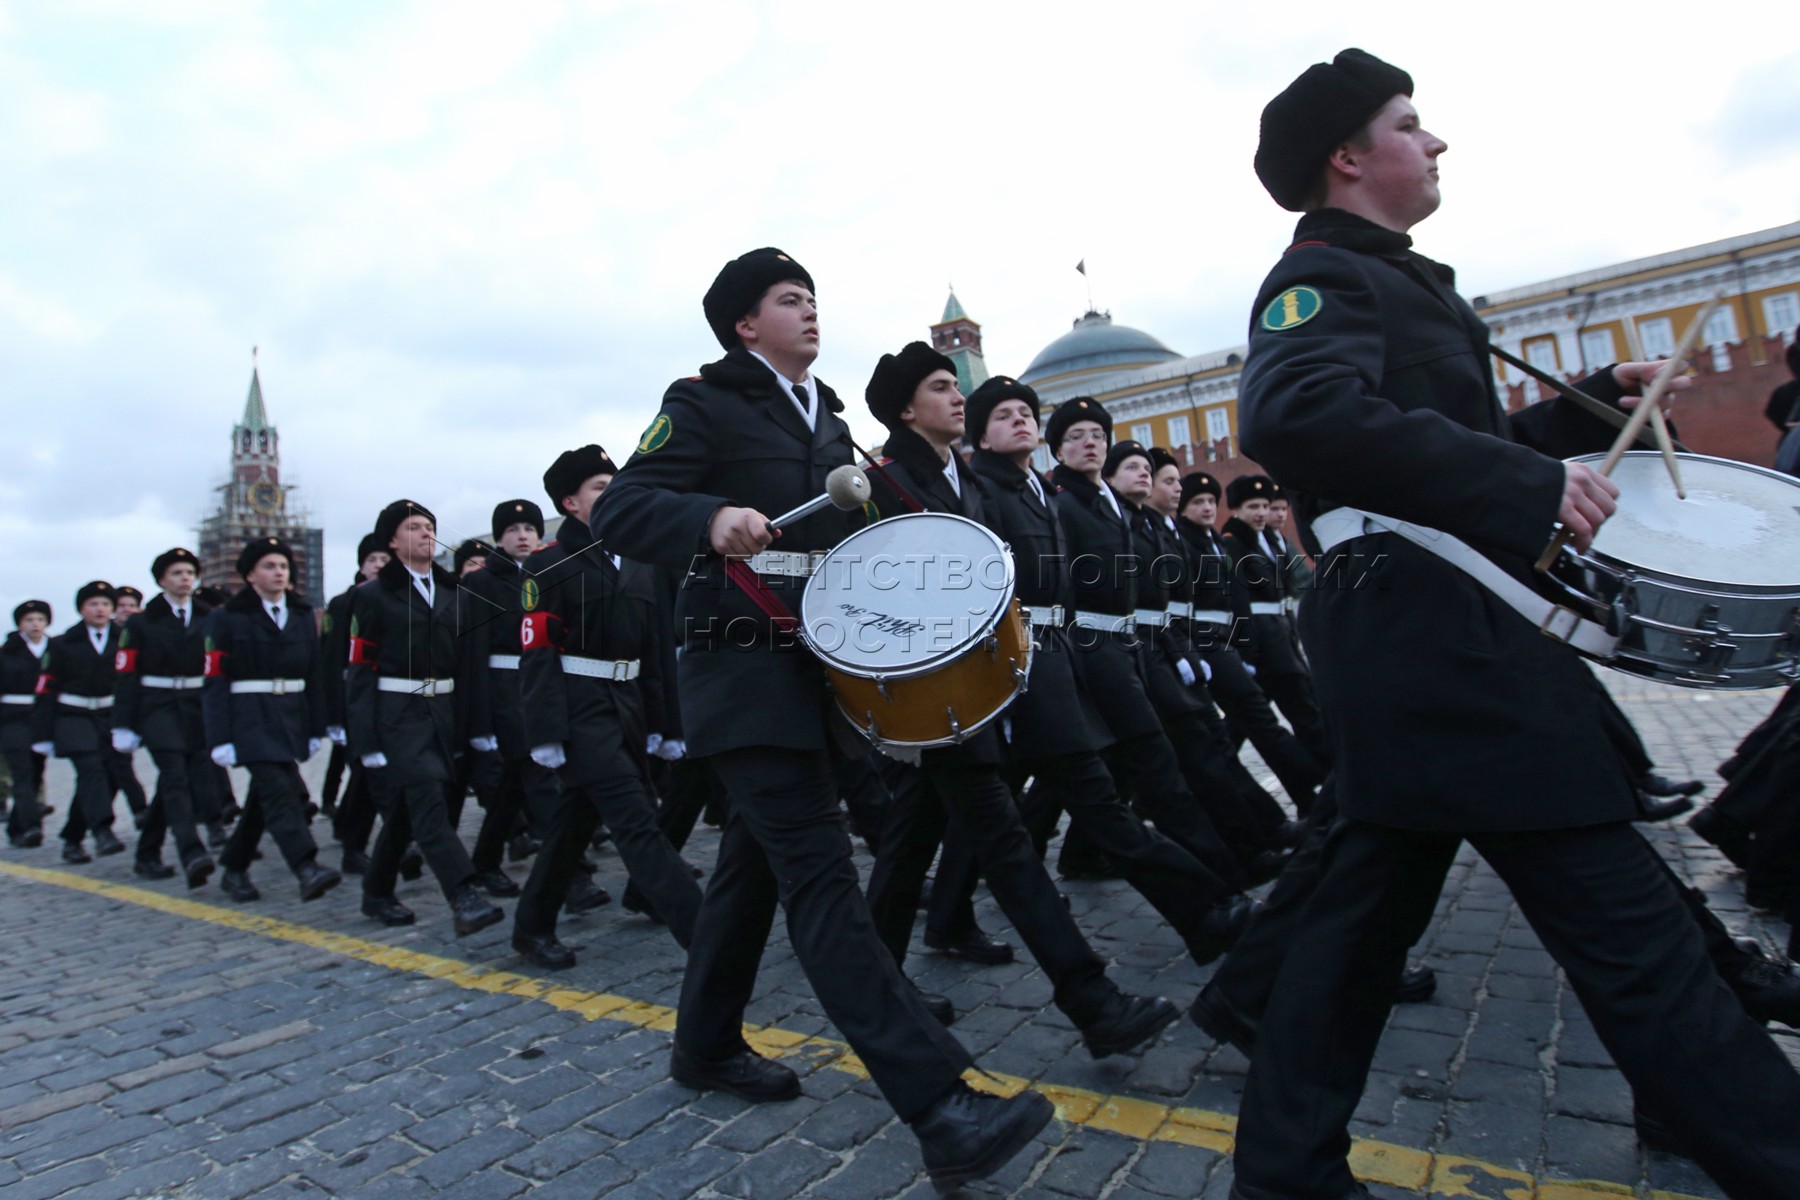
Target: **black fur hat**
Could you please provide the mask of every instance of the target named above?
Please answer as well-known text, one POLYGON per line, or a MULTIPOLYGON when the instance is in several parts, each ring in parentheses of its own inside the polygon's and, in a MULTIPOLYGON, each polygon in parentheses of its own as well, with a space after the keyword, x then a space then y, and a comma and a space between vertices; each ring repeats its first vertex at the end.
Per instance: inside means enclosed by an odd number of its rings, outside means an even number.
POLYGON ((560 454, 543 476, 545 490, 557 512, 562 512, 561 502, 563 498, 574 495, 585 481, 595 476, 617 474, 617 467, 599 444, 589 444, 576 449, 567 450, 560 454))
POLYGON ((1000 404, 1010 399, 1018 399, 1026 402, 1035 422, 1038 418, 1040 402, 1036 392, 1029 386, 1009 377, 997 376, 982 383, 965 401, 966 436, 970 445, 979 446, 993 412, 1000 404))
POLYGON ((470 538, 464 540, 453 552, 453 573, 460 576, 466 564, 472 559, 485 559, 491 548, 487 543, 477 538, 470 538))
POLYGON ((375 525, 374 535, 384 550, 390 547, 400 525, 409 518, 416 515, 423 516, 430 520, 435 530, 437 522, 434 514, 422 504, 406 499, 400 499, 391 503, 382 510, 375 525))
POLYGON ((370 555, 376 553, 389 554, 388 543, 380 539, 376 533, 372 532, 363 537, 359 542, 357 550, 357 571, 361 571, 363 564, 370 555))
POLYGON ((898 354, 883 354, 876 366, 865 391, 865 400, 872 415, 891 430, 901 425, 900 413, 910 404, 919 384, 936 371, 943 370, 955 375, 955 363, 950 359, 921 341, 915 341, 905 345, 898 354))
POLYGON ((1160 472, 1164 467, 1173 466, 1179 470, 1180 466, 1179 460, 1168 449, 1158 446, 1153 446, 1149 448, 1153 472, 1160 472))
POLYGON ((12 616, 15 626, 19 624, 24 616, 35 613, 42 614, 48 622, 53 619, 52 608, 48 602, 33 599, 25 601, 14 608, 12 616))
POLYGON ((497 542, 506 529, 514 524, 529 523, 534 527, 540 540, 544 535, 545 525, 542 509, 534 502, 523 498, 499 502, 493 511, 491 522, 492 537, 497 542))
POLYGON ((788 255, 772 246, 745 253, 725 264, 703 297, 703 309, 707 323, 724 349, 729 350, 740 344, 735 328, 740 319, 754 309, 771 286, 788 281, 799 282, 816 294, 816 288, 809 273, 788 255))
POLYGON ((183 563, 193 566, 197 573, 200 569, 200 562, 193 552, 184 548, 174 548, 164 552, 154 559, 151 570, 152 578, 160 583, 163 574, 171 566, 183 563))
POLYGON ((1045 425, 1045 439, 1053 455, 1057 452, 1069 428, 1079 421, 1094 421, 1102 426, 1110 443, 1113 430, 1113 420, 1106 410, 1095 398, 1082 396, 1071 398, 1053 410, 1045 425))
POLYGON ((1184 511, 1191 500, 1198 495, 1211 495, 1216 500, 1222 498, 1222 489, 1218 480, 1206 472, 1196 471, 1183 476, 1180 502, 1178 511, 1184 511))
POLYGON ((270 536, 249 541, 238 557, 235 565, 237 574, 241 577, 247 578, 249 574, 264 557, 278 554, 287 560, 291 572, 296 562, 291 548, 278 537, 270 536))
POLYGON ((1156 466, 1153 451, 1136 441, 1127 439, 1114 444, 1107 454, 1102 471, 1102 478, 1113 476, 1127 459, 1139 456, 1149 462, 1153 472, 1156 466))
POLYGON ((107 581, 95 580, 83 585, 77 592, 75 598, 77 610, 88 600, 94 598, 102 598, 116 602, 116 590, 107 581))
POLYGON ((1314 63, 1266 106, 1261 114, 1260 137, 1254 161, 1257 176, 1278 204, 1291 211, 1300 211, 1332 151, 1362 128, 1394 95, 1413 95, 1413 82, 1409 74, 1359 49, 1351 48, 1340 52, 1330 64, 1314 63))
POLYGON ((1226 500, 1229 507, 1236 510, 1247 501, 1258 498, 1267 500, 1272 498, 1274 491, 1273 481, 1265 474, 1248 474, 1235 477, 1226 488, 1226 500))

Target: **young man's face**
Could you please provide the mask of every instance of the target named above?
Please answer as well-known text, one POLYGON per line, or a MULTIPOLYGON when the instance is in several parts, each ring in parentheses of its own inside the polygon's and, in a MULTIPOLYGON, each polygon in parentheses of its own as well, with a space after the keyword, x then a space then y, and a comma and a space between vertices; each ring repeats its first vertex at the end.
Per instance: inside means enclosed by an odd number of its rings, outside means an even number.
POLYGON ((265 600, 276 601, 287 591, 290 574, 290 565, 286 557, 280 554, 265 554, 252 568, 246 582, 265 600))
POLYGON ((935 446, 949 445, 962 437, 965 428, 964 401, 955 376, 951 371, 940 369, 931 373, 917 386, 910 402, 900 413, 900 420, 935 446))
POLYGON ((473 555, 463 562, 459 576, 466 576, 484 567, 484 559, 479 555, 473 555))
POLYGON ((1256 497, 1246 500, 1234 510, 1234 515, 1243 520, 1259 533, 1267 524, 1270 504, 1266 498, 1256 497))
POLYGON ((360 568, 360 575, 363 581, 374 580, 381 570, 391 559, 391 555, 385 551, 373 551, 363 558, 360 568))
POLYGON ((1140 455, 1133 454, 1120 463, 1106 481, 1121 496, 1135 503, 1143 503, 1149 495, 1153 480, 1152 468, 1149 460, 1140 455))
POLYGON ((516 561, 523 561, 538 549, 540 539, 535 525, 529 522, 517 522, 505 528, 498 539, 500 549, 516 561))
POLYGON ((141 610, 138 599, 134 596, 122 594, 118 598, 116 603, 113 607, 113 618, 120 622, 141 610))
POLYGON ((1366 130, 1371 143, 1366 150, 1351 150, 1350 157, 1362 171, 1356 187, 1369 203, 1398 224, 1408 228, 1430 216, 1441 204, 1437 159, 1447 148, 1447 144, 1421 127, 1416 109, 1406 95, 1395 95, 1370 121, 1366 130))
POLYGON ((1014 457, 1034 451, 1039 441, 1037 414, 1023 399, 1012 398, 999 403, 990 413, 984 435, 980 441, 980 448, 1008 457, 1014 457))
POLYGON ((609 485, 613 474, 600 474, 586 478, 574 494, 564 497, 560 503, 565 514, 585 525, 590 520, 592 508, 609 485))
POLYGON ((85 623, 96 628, 103 628, 114 616, 114 606, 113 601, 104 597, 90 597, 80 605, 80 612, 85 623))
POLYGON ((774 362, 809 366, 819 353, 819 332, 817 303, 810 289, 795 280, 774 284, 765 293, 757 308, 737 322, 736 330, 744 345, 774 362))
POLYGON ((44 614, 37 612, 30 612, 20 618, 17 626, 22 635, 29 640, 36 641, 41 639, 48 624, 48 619, 44 614))
POLYGON ((1166 515, 1174 516, 1179 502, 1181 487, 1181 473, 1179 467, 1173 464, 1167 464, 1155 470, 1149 501, 1151 507, 1166 515))
POLYGON ((1190 499, 1182 512, 1183 518, 1198 526, 1211 527, 1216 523, 1218 499, 1208 493, 1199 493, 1190 499))
POLYGON ((1058 462, 1086 475, 1102 467, 1108 447, 1108 437, 1105 429, 1099 422, 1084 420, 1073 423, 1065 432, 1056 452, 1058 462))
POLYGON ((1267 522, 1267 526, 1278 530, 1285 527, 1290 511, 1290 502, 1285 499, 1270 501, 1267 522))
POLYGON ((434 555, 436 544, 434 523, 430 518, 417 514, 408 517, 399 524, 390 542, 393 553, 402 559, 411 562, 421 562, 430 559, 434 555))
POLYGON ((175 602, 185 602, 191 595, 197 585, 197 571, 190 563, 180 562, 168 567, 158 581, 160 588, 175 602))

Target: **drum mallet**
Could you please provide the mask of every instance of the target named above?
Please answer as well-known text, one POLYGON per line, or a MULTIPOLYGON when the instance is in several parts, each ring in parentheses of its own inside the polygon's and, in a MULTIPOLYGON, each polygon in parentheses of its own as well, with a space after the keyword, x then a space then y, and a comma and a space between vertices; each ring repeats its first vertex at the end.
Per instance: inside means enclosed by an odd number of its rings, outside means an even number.
MULTIPOLYGON (((1697 342, 1705 324, 1722 299, 1717 293, 1702 308, 1696 318, 1687 329, 1675 351, 1659 371, 1597 471, 1609 477, 1628 448, 1636 441, 1685 359, 1697 342)), ((1546 571, 1554 564, 1562 549, 1572 538, 1572 532, 1566 526, 1558 532, 1535 565, 1537 570, 1546 571)))
POLYGON ((870 498, 871 488, 865 473, 854 464, 844 464, 835 468, 826 476, 826 492, 768 522, 768 528, 772 531, 786 526, 831 506, 846 511, 858 508, 870 498))
MULTIPOLYGON (((1659 406, 1651 412, 1650 422, 1655 434, 1656 445, 1662 456, 1679 499, 1687 499, 1672 441, 1664 415, 1659 406)), ((1634 319, 1628 314, 1621 319, 1629 351, 1635 360, 1643 361, 1643 354, 1634 319)))

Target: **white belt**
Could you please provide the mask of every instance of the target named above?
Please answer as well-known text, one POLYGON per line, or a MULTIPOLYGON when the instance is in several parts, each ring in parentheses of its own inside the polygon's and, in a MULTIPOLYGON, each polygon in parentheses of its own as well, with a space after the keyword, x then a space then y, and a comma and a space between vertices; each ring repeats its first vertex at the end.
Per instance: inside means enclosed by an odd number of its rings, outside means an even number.
POLYGON ((60 694, 58 698, 59 702, 66 705, 91 711, 95 711, 111 707, 115 699, 111 696, 92 697, 64 694, 60 694))
POLYGON ((1136 628, 1137 618, 1135 614, 1122 616, 1086 612, 1077 610, 1072 616, 1071 623, 1077 627, 1111 633, 1133 632, 1136 628))
POLYGON ((1163 609, 1136 609, 1134 620, 1140 628, 1146 627, 1154 629, 1161 629, 1166 628, 1169 622, 1169 613, 1163 609))
POLYGON ((1194 609, 1191 614, 1190 619, 1197 623, 1203 623, 1224 626, 1233 624, 1233 614, 1224 610, 1206 610, 1194 609))
POLYGON ((1035 628, 1046 627, 1062 627, 1065 622, 1064 609, 1059 605, 1048 606, 1034 605, 1024 605, 1023 607, 1030 625, 1035 628))
POLYGON ((1475 580, 1554 640, 1564 642, 1587 654, 1603 659, 1613 657, 1620 639, 1575 611, 1537 594, 1462 541, 1443 532, 1351 508, 1338 508, 1315 519, 1311 526, 1325 553, 1346 541, 1371 532, 1391 532, 1445 560, 1475 580))
POLYGON ((488 656, 488 666, 493 669, 519 670, 521 663, 521 656, 515 655, 496 654, 488 656))
POLYGON ((36 703, 36 696, 32 694, 5 694, 0 696, 0 704, 19 705, 27 705, 36 703))
POLYGON ((561 654, 560 659, 563 672, 568 674, 620 682, 628 682, 637 679, 641 672, 641 660, 602 660, 561 654))
POLYGON ((748 565, 756 574, 809 578, 826 556, 825 552, 796 552, 764 551, 749 558, 748 565))
POLYGON ((201 676, 171 677, 146 675, 141 677, 140 681, 143 687, 167 690, 186 690, 200 688, 205 678, 201 676))
POLYGON ((1287 612, 1291 615, 1297 614, 1299 603, 1299 598, 1295 596, 1289 596, 1284 598, 1284 605, 1287 612))
POLYGON ((1249 605, 1249 609, 1252 615, 1273 616, 1285 615, 1286 609, 1285 604, 1280 601, 1252 601, 1249 605))
POLYGON ((1171 600, 1168 604, 1167 610, 1170 620, 1181 619, 1192 620, 1193 606, 1191 601, 1171 600))
POLYGON ((232 694, 269 694, 276 695, 295 694, 305 691, 306 683, 305 679, 249 679, 230 682, 229 689, 232 694))
POLYGON ((391 677, 378 677, 377 686, 380 691, 432 697, 450 694, 454 689, 454 681, 450 679, 427 679, 419 680, 391 677))

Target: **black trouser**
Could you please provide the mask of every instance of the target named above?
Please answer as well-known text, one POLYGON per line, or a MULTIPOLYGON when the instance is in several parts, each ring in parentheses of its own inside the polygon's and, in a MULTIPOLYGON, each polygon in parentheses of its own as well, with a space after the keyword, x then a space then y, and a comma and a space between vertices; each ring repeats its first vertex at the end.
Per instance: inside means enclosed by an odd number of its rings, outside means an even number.
POLYGON ((47 757, 27 748, 6 751, 5 755, 12 786, 12 806, 8 817, 7 828, 9 836, 16 838, 40 829, 43 814, 39 798, 43 792, 43 784, 47 757))
POLYGON ((102 751, 75 752, 68 757, 75 771, 75 786, 66 821, 60 836, 65 842, 78 843, 89 833, 110 832, 113 820, 113 781, 102 751))
POLYGON ((1318 763, 1329 768, 1330 754, 1322 720, 1318 709, 1311 676, 1303 670, 1284 669, 1280 666, 1259 664, 1256 682, 1287 720, 1299 742, 1318 763))
MULTIPOLYGON (((1735 1198, 1791 1197, 1800 1163, 1800 1078, 1765 1031, 1748 1016, 1707 957, 1704 938, 1655 852, 1628 823, 1565 830, 1469 835, 1468 839, 1501 877, 1539 938, 1563 970, 1606 1048, 1646 1111, 1672 1127, 1700 1164, 1735 1198)), ((1278 973, 1240 1107, 1234 1181, 1247 1200, 1335 1200, 1352 1192, 1347 1124, 1357 1106, 1408 950, 1424 932, 1461 839, 1455 835, 1402 830, 1343 820, 1334 824, 1324 847, 1322 873, 1278 973)))
POLYGON ((598 782, 558 786, 553 773, 527 760, 525 787, 537 797, 541 845, 519 901, 514 925, 517 932, 534 935, 554 935, 557 915, 597 823, 604 821, 632 882, 683 948, 690 946, 703 894, 687 867, 659 826, 654 798, 634 763, 623 754, 598 782))
POLYGON ((346 853, 353 852, 366 853, 377 815, 377 809, 370 785, 369 771, 356 759, 351 759, 348 769, 348 783, 333 823, 335 835, 346 853))
POLYGON ((744 1049, 742 1025, 777 905, 785 911, 791 945, 827 1016, 847 1040, 900 1118, 912 1121, 957 1086, 973 1059, 929 1013, 876 932, 852 861, 831 758, 826 752, 753 747, 720 753, 711 759, 730 803, 715 867, 698 913, 683 986, 675 1042, 682 1052, 717 1062, 744 1049))
POLYGON ((868 904, 883 941, 899 966, 904 962, 924 878, 941 840, 964 840, 973 849, 993 896, 1053 985, 1055 1002, 1078 1026, 1087 1023, 1116 989, 1105 974, 1106 963, 1090 947, 1058 894, 1021 821, 1013 798, 995 766, 932 763, 929 751, 925 763, 894 788, 868 889, 868 904))
POLYGON ((220 858, 220 865, 225 871, 242 872, 248 870, 265 828, 275 842, 289 868, 297 872, 301 866, 315 858, 317 848, 311 836, 305 814, 306 794, 297 764, 290 762, 254 762, 245 764, 252 779, 242 815, 234 827, 220 858))
POLYGON ((323 812, 328 816, 335 816, 340 794, 340 786, 349 762, 347 748, 333 741, 330 747, 320 804, 323 812))
POLYGON ((142 814, 149 808, 145 790, 135 774, 134 755, 109 748, 102 751, 111 783, 110 801, 111 793, 123 793, 130 810, 134 815, 142 814))
POLYGON ((1201 653, 1212 673, 1206 687, 1225 714, 1230 734, 1239 742, 1247 739, 1277 778, 1302 815, 1309 810, 1314 793, 1325 778, 1325 768, 1277 718, 1268 698, 1236 651, 1226 646, 1211 646, 1201 653))
POLYGON ((415 841, 447 898, 474 876, 474 869, 447 812, 445 781, 426 778, 406 783, 391 783, 383 776, 393 768, 365 769, 373 799, 382 816, 382 827, 376 839, 364 880, 364 895, 373 898, 392 898, 399 864, 409 843, 415 841))
POLYGON ((553 786, 553 780, 527 757, 506 759, 497 752, 480 754, 472 776, 478 802, 484 815, 470 859, 478 874, 498 870, 502 867, 507 842, 513 836, 522 814, 535 807, 527 791, 534 784, 538 787, 553 786))
POLYGON ((199 793, 212 787, 211 759, 207 749, 202 748, 189 751, 171 749, 150 751, 158 772, 155 792, 143 825, 135 856, 142 862, 159 862, 165 835, 172 830, 179 861, 184 865, 207 854, 196 825, 196 813, 205 807, 199 802, 199 793))
POLYGON ((664 781, 659 793, 658 825, 672 846, 678 850, 685 846, 703 811, 714 803, 719 786, 710 766, 702 760, 683 758, 668 764, 661 771, 664 781))
MULTIPOLYGON (((1233 890, 1241 890, 1249 883, 1239 860, 1224 841, 1206 811, 1190 789, 1169 736, 1161 731, 1120 741, 1103 754, 1103 761, 1113 778, 1129 786, 1134 804, 1148 816, 1157 830, 1188 851, 1233 890)), ((1047 816, 1053 830, 1057 813, 1052 809, 1047 816)))

